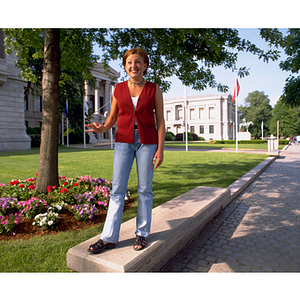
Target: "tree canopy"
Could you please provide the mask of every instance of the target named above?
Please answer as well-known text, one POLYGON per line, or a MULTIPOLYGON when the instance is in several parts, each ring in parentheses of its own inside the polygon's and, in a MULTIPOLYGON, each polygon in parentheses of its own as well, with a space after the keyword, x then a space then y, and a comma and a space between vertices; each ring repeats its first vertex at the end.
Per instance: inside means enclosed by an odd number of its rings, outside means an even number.
POLYGON ((292 74, 286 79, 286 83, 284 89, 282 97, 282 101, 283 101, 288 105, 292 107, 300 107, 300 76, 294 76, 293 74, 298 74, 300 69, 300 29, 296 28, 288 29, 288 34, 283 40, 282 45, 286 54, 289 56, 285 61, 280 63, 280 68, 285 71, 290 71, 292 74))
POLYGON ((250 121, 254 123, 249 126, 249 131, 253 135, 251 136, 259 139, 262 135, 261 125, 263 120, 264 132, 265 137, 269 133, 269 129, 271 117, 272 107, 270 104, 270 100, 264 92, 256 91, 249 93, 245 101, 245 106, 240 106, 239 109, 243 117, 248 122, 250 121))
POLYGON ((299 134, 300 132, 300 108, 294 108, 288 107, 285 103, 281 97, 280 99, 276 104, 273 110, 272 111, 272 117, 270 123, 270 133, 274 135, 278 134, 277 133, 277 121, 279 121, 279 135, 281 136, 288 137, 291 135, 295 136, 299 134))
MULTIPOLYGON (((41 148, 37 190, 46 191, 47 186, 56 184, 58 156, 57 140, 52 133, 58 133, 58 102, 57 91, 60 86, 60 99, 68 95, 69 87, 80 86, 79 82, 91 78, 90 70, 97 58, 93 53, 93 44, 98 44, 103 51, 102 61, 105 67, 110 60, 122 58, 124 53, 130 48, 137 47, 143 48, 149 56, 151 63, 148 69, 147 78, 161 86, 161 88, 165 93, 170 87, 170 83, 166 79, 174 75, 178 77, 184 84, 198 90, 203 90, 208 87, 217 87, 219 91, 226 92, 229 87, 217 82, 211 68, 218 66, 222 66, 227 69, 235 70, 239 51, 248 51, 266 61, 279 59, 279 50, 263 51, 249 41, 239 37, 237 29, 175 29, 171 28, 161 29, 133 29, 40 29, 4 29, 3 31, 6 36, 6 50, 8 54, 15 50, 17 57, 16 66, 21 69, 21 74, 27 82, 38 83, 43 76, 43 118, 41 148), (51 70, 55 70, 55 78, 50 85, 46 84, 45 78, 49 78, 51 70), (57 56, 52 50, 59 52, 60 60, 51 60, 57 56), (43 136, 52 139, 49 144, 43 136), (53 149, 49 149, 48 145, 56 145, 53 149), (39 176, 45 176, 42 181, 39 176), (40 173, 40 167, 44 169, 40 173)), ((238 77, 249 75, 249 71, 245 65, 238 70, 238 77)), ((276 30, 271 31, 260 30, 266 39, 271 39, 276 30)))
MULTIPOLYGON (((126 50, 135 47, 141 47, 146 51, 150 59, 150 65, 148 70, 147 78, 156 83, 166 92, 170 87, 170 82, 166 80, 169 77, 176 76, 186 85, 191 87, 196 90, 203 90, 209 87, 216 88, 222 92, 228 91, 228 86, 222 84, 217 82, 211 68, 218 66, 222 66, 227 69, 235 70, 239 51, 246 51, 258 56, 266 62, 270 60, 275 60, 279 58, 279 50, 264 51, 259 48, 248 40, 242 39, 239 37, 237 29, 216 28, 210 29, 178 29, 174 28, 158 29, 146 28, 148 29, 109 29, 109 38, 105 43, 103 60, 107 62, 111 59, 122 59, 126 50)), ((243 77, 249 75, 249 69, 245 66, 238 68, 238 76, 243 77)), ((279 31, 274 29, 271 33, 263 30, 265 38, 279 31)))

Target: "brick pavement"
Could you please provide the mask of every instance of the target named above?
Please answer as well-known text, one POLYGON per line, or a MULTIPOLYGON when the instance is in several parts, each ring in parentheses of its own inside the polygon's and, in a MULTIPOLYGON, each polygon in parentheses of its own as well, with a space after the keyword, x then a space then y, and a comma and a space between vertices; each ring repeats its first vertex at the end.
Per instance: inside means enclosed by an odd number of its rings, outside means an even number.
POLYGON ((161 272, 213 272, 217 273, 240 272, 300 272, 300 266, 300 146, 289 146, 287 150, 281 152, 281 156, 277 159, 239 196, 235 199, 186 246, 173 259, 168 262, 161 272))

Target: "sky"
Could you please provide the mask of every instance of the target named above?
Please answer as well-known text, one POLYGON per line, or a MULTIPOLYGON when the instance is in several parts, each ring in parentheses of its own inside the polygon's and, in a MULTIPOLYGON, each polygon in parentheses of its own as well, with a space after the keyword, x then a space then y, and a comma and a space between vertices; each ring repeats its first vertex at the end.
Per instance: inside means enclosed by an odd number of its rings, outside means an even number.
MULTIPOLYGON (((281 57, 275 62, 271 61, 268 63, 258 59, 258 57, 250 53, 242 52, 239 53, 238 58, 237 67, 245 67, 250 68, 249 75, 243 78, 238 78, 240 87, 240 90, 238 98, 238 105, 245 105, 244 101, 248 94, 256 90, 264 93, 269 97, 271 106, 273 107, 279 99, 282 93, 286 78, 288 77, 289 73, 280 69, 279 66, 279 62, 285 60, 286 56, 281 48, 281 57)), ((217 82, 227 85, 229 87, 229 91, 233 96, 234 89, 235 73, 231 70, 227 70, 223 67, 219 67, 212 69, 217 82)), ((269 48, 267 43, 260 38, 258 28, 238 28, 240 37, 249 40, 263 50, 268 50, 269 48)), ((171 87, 168 92, 163 95, 164 99, 180 97, 183 97, 184 88, 181 82, 175 76, 169 79, 172 83, 171 87)), ((210 88, 200 92, 188 87, 187 90, 187 96, 190 96, 210 94, 218 95, 223 94, 214 89, 210 88)), ((117 70, 119 72, 121 72, 121 76, 124 75, 124 70, 122 66, 120 68, 121 60, 110 62, 110 66, 117 70)), ((280 29, 283 33, 287 33, 287 29, 280 29)), ((95 47, 95 53, 99 54, 95 47)))

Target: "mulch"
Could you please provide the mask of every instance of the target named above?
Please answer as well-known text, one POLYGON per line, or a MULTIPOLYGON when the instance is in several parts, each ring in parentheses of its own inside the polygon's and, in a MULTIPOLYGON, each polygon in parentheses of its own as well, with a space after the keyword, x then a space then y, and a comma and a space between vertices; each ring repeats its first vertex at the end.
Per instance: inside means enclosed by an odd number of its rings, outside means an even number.
MULTIPOLYGON (((65 213, 60 214, 60 217, 58 225, 55 229, 50 230, 46 230, 40 227, 32 225, 34 221, 33 219, 29 219, 22 217, 19 219, 19 223, 16 227, 14 231, 15 234, 0 234, 0 241, 17 240, 24 240, 29 239, 32 237, 41 236, 54 235, 60 232, 73 231, 79 230, 95 226, 99 224, 104 222, 107 214, 107 210, 99 209, 98 211, 98 215, 95 215, 92 220, 84 221, 77 221, 72 213, 68 210, 65 211, 65 213)), ((125 201, 124 211, 129 209, 132 206, 133 200, 125 201)))

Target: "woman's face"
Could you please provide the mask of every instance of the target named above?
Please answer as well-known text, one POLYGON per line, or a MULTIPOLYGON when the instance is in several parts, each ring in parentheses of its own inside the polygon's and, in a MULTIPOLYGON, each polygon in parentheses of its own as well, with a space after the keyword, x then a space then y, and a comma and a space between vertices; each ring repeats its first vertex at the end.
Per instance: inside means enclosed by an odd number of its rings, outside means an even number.
POLYGON ((128 57, 126 61, 125 70, 127 73, 131 78, 135 78, 138 80, 143 78, 143 74, 147 67, 147 66, 146 62, 145 64, 143 58, 138 54, 133 54, 129 56, 128 57))

